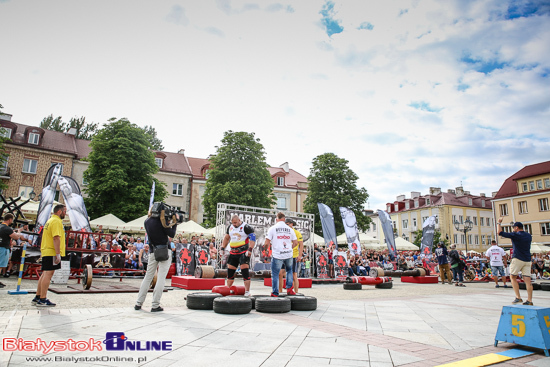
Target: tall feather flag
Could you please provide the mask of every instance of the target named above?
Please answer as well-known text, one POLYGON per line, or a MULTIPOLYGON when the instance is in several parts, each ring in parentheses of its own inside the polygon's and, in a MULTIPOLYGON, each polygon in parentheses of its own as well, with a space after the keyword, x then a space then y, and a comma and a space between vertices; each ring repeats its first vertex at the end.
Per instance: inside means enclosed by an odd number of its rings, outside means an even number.
POLYGON ((389 253, 392 260, 397 258, 397 254, 395 241, 393 228, 392 227, 392 223, 391 219, 389 215, 386 211, 378 210, 378 214, 384 234, 387 246, 388 246, 389 253))
POLYGON ((433 243, 435 231, 435 216, 431 216, 425 220, 423 224, 423 234, 421 244, 421 253, 428 257, 432 254, 433 243))
POLYGON ((339 208, 344 226, 348 245, 349 250, 351 255, 361 254, 361 247, 359 235, 357 226, 357 222, 355 214, 351 209, 344 207, 339 207, 339 208))
POLYGON ((334 221, 334 216, 332 210, 326 205, 318 202, 318 206, 320 214, 324 240, 327 247, 332 244, 335 244, 336 248, 338 248, 337 241, 336 236, 337 238, 334 221))

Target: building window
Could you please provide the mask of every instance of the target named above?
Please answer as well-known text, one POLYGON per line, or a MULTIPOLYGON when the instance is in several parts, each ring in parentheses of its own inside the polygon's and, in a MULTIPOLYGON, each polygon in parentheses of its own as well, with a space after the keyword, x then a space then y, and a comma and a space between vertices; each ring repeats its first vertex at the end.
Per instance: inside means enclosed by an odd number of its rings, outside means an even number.
POLYGON ((9 156, 6 155, 2 157, 4 158, 3 162, 0 165, 0 175, 3 175, 7 174, 8 168, 8 162, 9 156))
POLYGON ((398 208, 398 204, 394 204, 394 211, 398 211, 399 209, 398 208))
POLYGON ((477 216, 474 216, 473 219, 473 223, 476 227, 477 225, 477 216))
POLYGON ((89 184, 88 180, 84 177, 82 179, 82 184, 85 186, 89 184))
POLYGON ((542 179, 541 181, 540 179, 536 181, 537 190, 542 190, 543 188, 542 179))
POLYGON ((422 224, 428 219, 427 215, 426 217, 422 217, 422 224))
POLYGON ((485 201, 486 200, 481 200, 481 206, 484 207, 486 206, 485 201))
POLYGON ((493 218, 486 218, 486 222, 487 226, 491 226, 491 219, 493 218))
POLYGON ((534 181, 529 181, 529 187, 530 191, 534 191, 535 189, 535 185, 534 181))
POLYGON ((470 233, 468 236, 468 243, 470 244, 474 243, 472 241, 472 236, 470 233))
POLYGON ((452 218, 453 224, 457 221, 456 216, 457 215, 452 215, 452 218))
POLYGON ((435 223, 438 224, 438 215, 435 215, 435 223))
POLYGON ((29 133, 28 138, 28 143, 31 144, 38 145, 39 141, 39 139, 40 135, 35 133, 29 133))
POLYGON ((471 221, 471 220, 470 216, 466 216, 466 221, 471 221))
POLYGON ((183 184, 173 183, 173 191, 172 195, 178 196, 182 196, 183 194, 183 184))
POLYGON ((277 186, 284 186, 284 177, 277 177, 277 186))
POLYGON ((468 198, 468 204, 471 206, 473 203, 472 198, 468 198))
POLYGON ((549 207, 548 198, 538 199, 539 203, 539 210, 542 211, 548 211, 549 209, 549 207))
POLYGON ((392 221, 393 229, 394 229, 398 228, 396 226, 396 221, 392 221))
POLYGON ((413 218, 413 228, 416 229, 417 225, 417 219, 415 218, 413 218))
POLYGON ((546 189, 550 188, 550 178, 545 178, 544 180, 544 184, 546 189))
POLYGON ((163 166, 163 159, 161 158, 155 158, 155 164, 160 168, 164 167, 163 166))
POLYGON ((387 207, 387 212, 391 212, 391 204, 388 204, 387 207))
POLYGON ((465 244, 465 242, 466 238, 464 234, 462 234, 461 237, 461 244, 465 244))
POLYGON ((277 209, 287 210, 286 198, 282 197, 278 197, 280 198, 277 198, 277 209))
POLYGON ((463 216, 461 215, 459 215, 459 223, 462 224, 463 224, 463 216))
POLYGON ((507 204, 501 204, 499 205, 500 211, 500 215, 503 216, 508 216, 508 209, 507 204))
POLYGON ((408 210, 410 209, 410 204, 411 203, 407 202, 405 204, 405 209, 408 210))
POLYGON ((480 226, 484 226, 484 217, 480 217, 480 226))
POLYGON ((530 234, 532 234, 532 228, 531 224, 524 224, 524 231, 530 234))
POLYGON ((11 128, 2 127, 1 129, 0 127, 0 136, 6 138, 11 138, 11 134, 12 130, 11 128))
POLYGON ((417 208, 419 207, 419 200, 417 199, 415 200, 414 201, 414 207, 417 208))
POLYGON ((403 229, 407 229, 408 227, 408 219, 405 219, 402 221, 403 225, 403 229))
POLYGON ((475 243, 475 245, 479 245, 479 235, 475 235, 474 237, 475 243))
POLYGON ((528 186, 527 182, 523 182, 522 185, 522 190, 523 192, 527 192, 528 190, 528 186))
POLYGON ((520 214, 524 214, 528 213, 527 206, 527 202, 525 201, 519 201, 518 204, 519 212, 520 214))
POLYGON ((456 245, 458 242, 458 235, 456 234, 455 233, 453 237, 453 241, 456 245))
POLYGON ((487 236, 483 235, 481 237, 481 244, 484 245, 486 244, 486 237, 487 236))
POLYGON ((33 187, 31 186, 20 186, 19 188, 18 195, 23 197, 28 198, 30 193, 33 191, 33 187))
POLYGON ((376 231, 376 223, 374 222, 372 222, 372 231, 376 231))
POLYGON ((37 165, 38 161, 36 160, 28 159, 24 159, 23 168, 22 172, 25 173, 27 173, 36 174, 37 170, 37 165))
POLYGON ((550 223, 541 223, 541 234, 544 235, 550 235, 550 223))
POLYGON ((429 205, 430 203, 430 198, 426 198, 426 205, 429 205))

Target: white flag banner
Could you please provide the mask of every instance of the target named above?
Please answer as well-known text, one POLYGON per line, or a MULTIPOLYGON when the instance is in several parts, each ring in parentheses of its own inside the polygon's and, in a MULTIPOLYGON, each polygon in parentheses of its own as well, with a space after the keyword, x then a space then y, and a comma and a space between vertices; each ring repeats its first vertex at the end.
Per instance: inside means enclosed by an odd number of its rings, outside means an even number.
POLYGON ((346 235, 349 250, 351 255, 361 254, 361 248, 358 230, 356 217, 354 212, 348 208, 344 207, 339 207, 346 235))

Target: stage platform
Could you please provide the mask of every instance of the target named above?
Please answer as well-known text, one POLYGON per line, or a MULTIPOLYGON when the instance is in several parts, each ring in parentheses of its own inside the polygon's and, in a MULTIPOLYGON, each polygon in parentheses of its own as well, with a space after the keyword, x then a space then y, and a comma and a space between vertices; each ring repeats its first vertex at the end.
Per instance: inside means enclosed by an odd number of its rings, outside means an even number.
POLYGON ((402 283, 403 282, 411 283, 426 284, 437 284, 438 282, 439 277, 437 276, 405 276, 400 278, 402 283))
POLYGON ((221 285, 225 285, 226 279, 224 278, 196 278, 193 276, 173 276, 171 280, 171 286, 191 290, 211 290, 215 286, 221 285))

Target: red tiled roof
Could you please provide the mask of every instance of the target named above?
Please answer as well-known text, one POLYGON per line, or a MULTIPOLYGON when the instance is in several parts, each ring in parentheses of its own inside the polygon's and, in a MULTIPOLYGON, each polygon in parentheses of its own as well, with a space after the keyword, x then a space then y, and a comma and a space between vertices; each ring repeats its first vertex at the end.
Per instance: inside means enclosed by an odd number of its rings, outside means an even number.
POLYGON ((170 172, 187 174, 192 175, 191 169, 184 154, 180 153, 175 153, 163 151, 155 151, 155 152, 160 152, 167 156, 163 159, 163 166, 158 170, 161 172, 170 172))
POLYGON ((426 195, 419 198, 419 207, 415 208, 414 205, 414 200, 408 199, 401 201, 396 201, 392 203, 386 203, 391 206, 391 211, 388 213, 392 213, 418 209, 431 207, 441 205, 448 205, 461 206, 475 208, 491 209, 492 207, 491 197, 485 197, 470 195, 466 195, 458 197, 453 193, 442 192, 437 195, 426 195), (410 201, 410 205, 410 209, 405 209, 405 201, 410 201), (423 198, 430 198, 430 204, 426 204, 423 198), (394 211, 394 204, 399 204, 399 210, 394 211), (469 205, 468 197, 472 199, 472 205, 469 205), (485 199, 485 206, 482 206, 481 201, 485 199), (422 204, 423 200, 424 204, 422 204))
POLYGON ((301 182, 308 183, 307 178, 293 169, 289 169, 289 171, 287 174, 282 168, 278 167, 268 167, 269 172, 272 177, 278 173, 283 173, 285 178, 284 182, 286 187, 298 188, 298 183, 301 182))
POLYGON ((82 139, 76 139, 75 143, 77 152, 77 156, 76 157, 77 159, 81 159, 86 157, 90 154, 92 150, 90 146, 89 147, 90 141, 82 139))
POLYGON ((205 178, 203 174, 202 173, 202 169, 205 165, 209 165, 210 163, 211 162, 207 159, 197 158, 188 157, 187 159, 192 172, 194 178, 203 179, 205 178))
POLYGON ((518 187, 516 181, 522 179, 543 174, 550 173, 550 161, 547 161, 527 166, 526 166, 511 176, 506 179, 494 199, 498 199, 506 197, 514 196, 519 194, 518 187))

